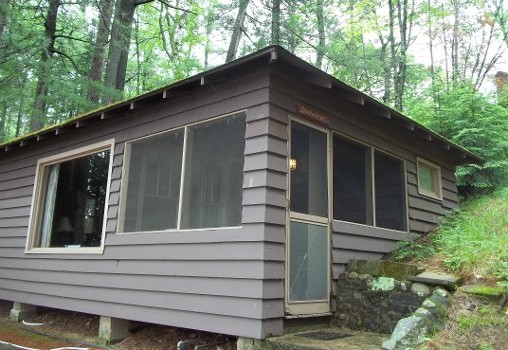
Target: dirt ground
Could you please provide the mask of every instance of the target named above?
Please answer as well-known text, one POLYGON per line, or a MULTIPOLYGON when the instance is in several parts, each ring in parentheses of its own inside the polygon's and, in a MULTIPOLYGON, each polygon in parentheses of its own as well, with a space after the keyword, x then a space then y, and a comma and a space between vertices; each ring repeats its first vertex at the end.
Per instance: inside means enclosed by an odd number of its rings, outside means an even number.
POLYGON ((38 309, 38 314, 25 320, 25 323, 16 324, 9 320, 9 313, 13 303, 0 300, 0 340, 36 349, 47 350, 68 346, 79 346, 94 349, 139 350, 173 350, 177 348, 177 344, 180 340, 189 341, 188 349, 194 349, 195 345, 203 344, 201 350, 216 350, 218 345, 225 350, 236 350, 236 338, 203 332, 199 332, 178 328, 142 323, 134 323, 128 338, 119 343, 106 347, 97 346, 96 341, 99 324, 99 316, 45 308, 38 309))

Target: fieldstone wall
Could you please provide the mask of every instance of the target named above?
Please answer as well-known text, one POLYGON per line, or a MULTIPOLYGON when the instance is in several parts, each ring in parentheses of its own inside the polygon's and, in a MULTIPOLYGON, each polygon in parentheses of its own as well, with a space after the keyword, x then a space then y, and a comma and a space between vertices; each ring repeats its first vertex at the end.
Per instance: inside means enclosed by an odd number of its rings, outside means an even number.
POLYGON ((340 276, 337 283, 337 291, 335 297, 335 310, 333 320, 334 325, 355 330, 365 330, 383 333, 391 333, 395 328, 398 321, 409 316, 419 309, 427 298, 438 292, 444 286, 453 290, 457 281, 455 276, 423 272, 418 266, 390 261, 378 260, 351 260, 348 265, 347 271, 340 276))
POLYGON ((392 277, 380 276, 375 276, 368 274, 359 274, 354 270, 341 275, 338 280, 336 299, 336 309, 333 321, 335 325, 356 330, 365 330, 383 333, 391 333, 399 320, 406 317, 418 309, 426 298, 432 294, 433 288, 425 284, 406 281, 399 281, 392 277))

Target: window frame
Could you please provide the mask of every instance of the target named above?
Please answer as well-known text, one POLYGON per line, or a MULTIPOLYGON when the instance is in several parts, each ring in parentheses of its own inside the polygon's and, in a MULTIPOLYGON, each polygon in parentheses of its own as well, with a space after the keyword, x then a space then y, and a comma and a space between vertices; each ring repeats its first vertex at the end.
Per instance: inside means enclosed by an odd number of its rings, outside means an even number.
MULTIPOLYGON (((408 184, 407 161, 401 157, 348 135, 332 129, 331 148, 331 157, 332 163, 331 168, 331 176, 333 176, 333 159, 334 155, 333 150, 333 136, 336 135, 346 141, 368 148, 370 153, 370 170, 371 176, 370 181, 371 191, 372 219, 373 225, 335 219, 333 216, 334 204, 332 195, 331 207, 332 205, 332 220, 352 225, 356 225, 369 227, 381 230, 385 230, 393 232, 409 232, 409 220, 408 189, 408 184), (375 177, 376 172, 375 165, 375 153, 378 152, 401 161, 402 162, 404 199, 403 204, 404 208, 404 230, 399 230, 377 226, 376 209, 376 200, 375 177)), ((333 193, 333 180, 332 178, 331 189, 333 193)))
POLYGON ((39 159, 36 166, 35 180, 30 212, 26 248, 25 246, 25 253, 34 254, 103 254, 104 248, 107 218, 114 153, 115 139, 110 139, 104 141, 98 142, 88 145, 39 159), (107 178, 103 220, 101 234, 101 244, 97 247, 37 247, 35 244, 41 226, 44 209, 44 197, 47 187, 47 168, 52 165, 98 153, 106 150, 110 151, 109 159, 108 174, 107 178))
MULTIPOLYGON (((189 128, 193 126, 231 117, 235 115, 243 113, 246 122, 246 117, 247 109, 240 110, 190 123, 181 125, 155 133, 138 137, 124 142, 124 149, 122 171, 122 175, 120 187, 120 194, 118 220, 116 233, 129 235, 132 234, 142 234, 176 232, 201 231, 213 231, 226 229, 237 229, 242 227, 242 217, 240 220, 240 224, 236 226, 226 226, 198 228, 182 228, 182 219, 184 183, 187 153, 188 139, 187 133, 189 128), (131 145, 142 140, 148 140, 155 137, 160 137, 180 129, 183 130, 184 136, 182 152, 181 179, 179 190, 179 199, 177 215, 177 223, 176 228, 155 230, 147 230, 125 231, 125 227, 124 219, 126 215, 126 204, 128 188, 128 179, 131 154, 131 145)), ((245 147, 244 149, 244 168, 245 166, 245 147)), ((241 203, 243 203, 243 187, 242 190, 242 199, 241 203)), ((242 168, 242 176, 244 176, 244 171, 242 168)), ((245 146, 245 134, 244 136, 244 148, 245 146)))
POLYGON ((416 175, 417 181, 418 193, 423 196, 437 200, 443 200, 442 176, 441 167, 438 165, 420 157, 417 157, 416 164, 417 171, 416 175), (422 188, 420 181, 420 167, 425 167, 431 170, 434 186, 437 191, 429 191, 426 189, 422 188))

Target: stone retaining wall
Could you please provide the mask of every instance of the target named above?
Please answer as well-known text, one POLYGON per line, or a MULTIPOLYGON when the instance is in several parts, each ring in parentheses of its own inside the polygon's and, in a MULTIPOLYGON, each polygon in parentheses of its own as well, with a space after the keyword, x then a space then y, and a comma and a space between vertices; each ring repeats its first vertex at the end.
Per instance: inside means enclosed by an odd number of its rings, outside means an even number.
POLYGON ((434 288, 424 284, 405 281, 398 281, 391 277, 378 277, 367 274, 361 274, 354 271, 342 274, 338 280, 338 286, 335 300, 336 308, 333 321, 335 325, 356 330, 365 330, 383 333, 391 333, 399 320, 408 316, 419 308, 425 299, 432 294, 434 288))

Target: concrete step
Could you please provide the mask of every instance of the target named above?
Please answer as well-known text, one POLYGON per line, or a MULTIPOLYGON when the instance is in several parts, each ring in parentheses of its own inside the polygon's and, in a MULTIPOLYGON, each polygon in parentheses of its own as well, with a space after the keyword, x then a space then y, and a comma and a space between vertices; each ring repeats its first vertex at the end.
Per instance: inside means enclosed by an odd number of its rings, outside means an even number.
POLYGON ((286 334, 278 337, 274 337, 266 339, 271 349, 278 350, 370 350, 380 350, 382 343, 389 338, 391 335, 358 331, 353 331, 348 329, 332 327, 309 330, 286 334))

